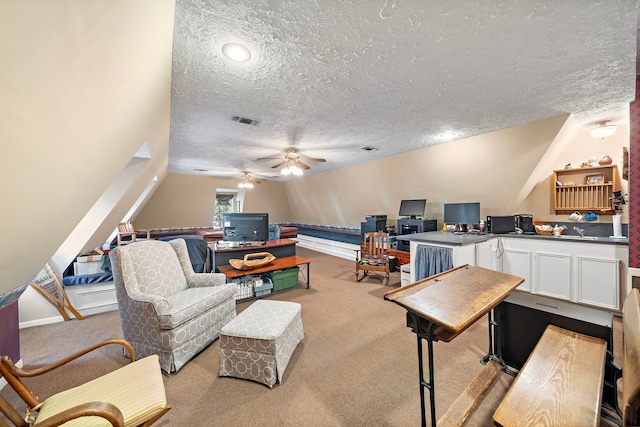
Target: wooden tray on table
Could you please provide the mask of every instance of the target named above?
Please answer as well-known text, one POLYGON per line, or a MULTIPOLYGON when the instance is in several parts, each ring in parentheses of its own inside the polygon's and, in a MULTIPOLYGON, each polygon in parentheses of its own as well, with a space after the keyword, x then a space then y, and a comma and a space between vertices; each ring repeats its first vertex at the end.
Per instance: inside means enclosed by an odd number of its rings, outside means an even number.
POLYGON ((256 253, 246 254, 243 259, 230 259, 229 262, 234 269, 243 270, 247 270, 256 268, 261 267, 271 262, 277 258, 268 252, 260 252, 256 253))

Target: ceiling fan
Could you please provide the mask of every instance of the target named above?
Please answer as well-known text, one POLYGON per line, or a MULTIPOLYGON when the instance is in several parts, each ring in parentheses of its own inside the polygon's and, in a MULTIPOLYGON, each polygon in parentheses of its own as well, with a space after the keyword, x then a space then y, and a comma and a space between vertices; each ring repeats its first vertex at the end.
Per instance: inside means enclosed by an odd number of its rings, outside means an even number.
POLYGON ((301 156, 298 149, 292 147, 286 149, 284 155, 278 156, 260 158, 257 160, 279 160, 281 161, 272 166, 272 168, 277 168, 283 165, 286 165, 280 173, 284 175, 292 174, 297 175, 302 175, 302 169, 307 170, 311 167, 304 162, 326 162, 326 159, 321 158, 305 157, 301 156))
POLYGON ((253 183, 258 184, 259 184, 263 182, 263 181, 252 177, 248 171, 243 171, 241 176, 240 178, 241 182, 238 185, 239 188, 245 188, 250 189, 254 187, 253 183))

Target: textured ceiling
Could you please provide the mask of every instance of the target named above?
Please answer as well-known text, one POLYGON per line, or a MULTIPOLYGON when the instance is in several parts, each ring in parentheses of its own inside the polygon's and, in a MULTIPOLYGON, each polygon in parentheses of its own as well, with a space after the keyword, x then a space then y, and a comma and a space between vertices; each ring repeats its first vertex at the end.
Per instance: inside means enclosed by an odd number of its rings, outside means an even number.
POLYGON ((327 163, 311 163, 306 175, 344 167, 440 143, 443 132, 454 131, 460 139, 569 113, 585 125, 625 108, 635 96, 637 0, 510 0, 506 1, 438 0, 273 0, 267 1, 177 0, 174 42, 169 173, 240 177, 240 171, 284 181, 272 167, 277 161, 256 159, 282 154, 287 147, 297 147, 303 156, 327 158, 327 163), (244 64, 233 63, 222 55, 221 46, 228 42, 241 42, 251 50, 252 58, 244 64), (235 115, 260 121, 258 125, 245 125, 232 120, 235 115), (377 148, 372 151, 361 150, 364 146, 377 148))

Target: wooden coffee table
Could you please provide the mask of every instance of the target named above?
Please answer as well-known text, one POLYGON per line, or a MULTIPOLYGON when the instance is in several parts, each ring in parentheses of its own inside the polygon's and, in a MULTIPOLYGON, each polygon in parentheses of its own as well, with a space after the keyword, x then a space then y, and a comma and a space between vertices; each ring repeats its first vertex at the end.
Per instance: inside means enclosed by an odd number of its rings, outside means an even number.
POLYGON ((290 256, 286 257, 278 258, 268 264, 257 268, 244 270, 236 269, 230 265, 218 266, 218 270, 222 273, 229 279, 233 279, 243 277, 249 275, 254 275, 269 272, 277 271, 298 266, 302 266, 306 265, 306 282, 307 290, 310 286, 309 277, 310 279, 310 266, 311 260, 300 256, 290 256))

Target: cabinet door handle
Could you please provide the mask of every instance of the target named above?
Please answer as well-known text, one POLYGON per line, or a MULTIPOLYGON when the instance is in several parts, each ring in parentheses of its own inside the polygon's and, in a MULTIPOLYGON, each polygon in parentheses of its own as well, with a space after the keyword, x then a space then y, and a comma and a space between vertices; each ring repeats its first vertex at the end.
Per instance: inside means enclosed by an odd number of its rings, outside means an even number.
POLYGON ((534 303, 537 305, 538 305, 559 310, 559 307, 548 304, 537 302, 534 303))

